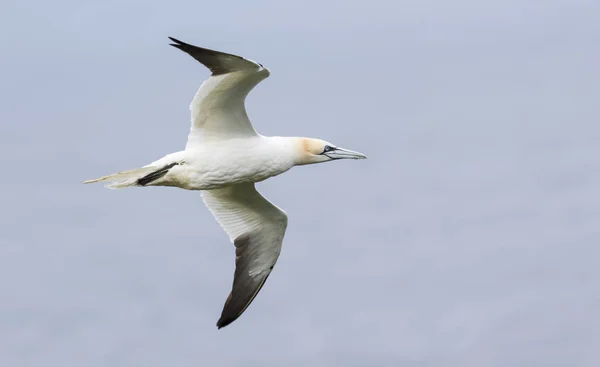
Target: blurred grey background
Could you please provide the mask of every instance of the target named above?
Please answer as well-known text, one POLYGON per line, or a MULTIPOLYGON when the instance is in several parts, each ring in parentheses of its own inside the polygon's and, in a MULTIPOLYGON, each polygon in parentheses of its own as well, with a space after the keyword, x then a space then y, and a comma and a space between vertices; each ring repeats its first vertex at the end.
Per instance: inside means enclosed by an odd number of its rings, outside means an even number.
POLYGON ((0 366, 598 366, 600 362, 600 103, 600 3, 596 1, 264 1, 26 1, 4 0, 0 6, 0 140, 2 176, 0 195, 0 366), (247 98, 248 113, 262 134, 320 137, 370 156, 367 161, 346 161, 298 168, 259 185, 259 191, 287 211, 291 219, 280 260, 260 295, 240 319, 220 332, 214 326, 231 285, 234 263, 233 248, 196 193, 166 188, 112 190, 79 184, 82 180, 142 165, 183 147, 189 127, 189 101, 208 72, 187 55, 168 46, 167 36, 244 56, 265 64, 273 73, 247 98))

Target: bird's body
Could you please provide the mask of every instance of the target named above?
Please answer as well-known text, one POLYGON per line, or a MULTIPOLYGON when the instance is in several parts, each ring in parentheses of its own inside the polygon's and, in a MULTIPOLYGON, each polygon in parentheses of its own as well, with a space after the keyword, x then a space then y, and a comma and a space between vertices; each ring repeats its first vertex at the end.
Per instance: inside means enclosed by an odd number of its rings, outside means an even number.
POLYGON ((239 183, 258 182, 285 172, 294 166, 294 147, 295 143, 294 138, 255 136, 257 137, 233 139, 215 143, 208 143, 200 145, 191 149, 170 154, 150 164, 151 167, 164 167, 177 162, 164 176, 148 184, 148 186, 173 186, 190 190, 211 190, 239 183))
POLYGON ((192 124, 185 149, 165 156, 143 167, 83 182, 113 182, 107 187, 116 188, 148 186, 170 186, 188 190, 200 190, 205 204, 236 246, 236 267, 232 290, 226 302, 217 326, 221 328, 236 320, 246 309, 260 290, 277 261, 287 225, 287 215, 257 192, 253 184, 285 172, 296 165, 312 164, 347 158, 355 159, 366 158, 361 153, 339 148, 323 140, 291 137, 267 137, 257 133, 248 118, 244 104, 247 94, 262 80, 270 75, 270 71, 259 64, 241 57, 190 45, 172 38, 174 46, 189 54, 212 71, 212 75, 200 87, 191 104, 192 124))

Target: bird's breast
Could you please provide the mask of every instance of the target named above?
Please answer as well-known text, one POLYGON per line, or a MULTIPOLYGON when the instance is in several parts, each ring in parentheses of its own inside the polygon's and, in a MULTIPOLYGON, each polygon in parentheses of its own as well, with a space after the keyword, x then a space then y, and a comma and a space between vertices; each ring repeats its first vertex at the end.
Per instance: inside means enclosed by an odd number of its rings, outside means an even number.
POLYGON ((185 178, 185 185, 187 189, 205 190, 214 189, 245 182, 258 182, 285 172, 293 166, 293 162, 275 151, 260 146, 254 147, 235 146, 224 146, 208 150, 198 151, 183 165, 178 167, 185 178))

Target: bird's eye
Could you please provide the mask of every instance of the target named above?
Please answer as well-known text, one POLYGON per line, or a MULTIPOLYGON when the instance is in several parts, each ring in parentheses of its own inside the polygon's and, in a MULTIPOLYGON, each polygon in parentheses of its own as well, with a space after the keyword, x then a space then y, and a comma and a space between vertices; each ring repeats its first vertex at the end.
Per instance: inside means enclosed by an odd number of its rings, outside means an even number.
POLYGON ((324 148, 323 154, 324 153, 334 150, 334 148, 328 145, 327 144, 324 148))

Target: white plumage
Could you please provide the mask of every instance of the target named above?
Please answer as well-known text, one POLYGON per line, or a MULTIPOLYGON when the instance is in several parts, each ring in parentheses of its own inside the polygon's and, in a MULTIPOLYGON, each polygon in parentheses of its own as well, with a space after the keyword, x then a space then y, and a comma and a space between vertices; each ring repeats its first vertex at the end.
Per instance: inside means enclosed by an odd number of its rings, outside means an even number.
POLYGON ((268 137, 258 134, 250 122, 245 109, 245 97, 261 81, 270 75, 269 70, 256 62, 237 56, 194 46, 172 38, 173 46, 189 54, 211 70, 212 74, 199 88, 190 106, 192 122, 185 149, 168 155, 141 168, 125 171, 85 182, 110 182, 108 188, 120 188, 136 186, 173 186, 189 190, 201 190, 204 202, 236 247, 236 267, 232 290, 226 301, 217 326, 221 328, 236 320, 246 309, 260 290, 273 268, 280 253, 283 239, 287 225, 287 214, 266 199, 255 188, 255 183, 280 174, 297 165, 311 164, 346 158, 355 159, 366 158, 363 154, 340 148, 320 139, 288 137, 268 137))

